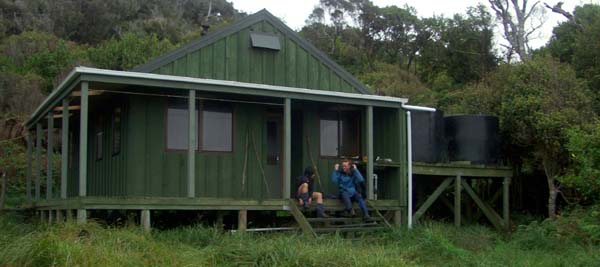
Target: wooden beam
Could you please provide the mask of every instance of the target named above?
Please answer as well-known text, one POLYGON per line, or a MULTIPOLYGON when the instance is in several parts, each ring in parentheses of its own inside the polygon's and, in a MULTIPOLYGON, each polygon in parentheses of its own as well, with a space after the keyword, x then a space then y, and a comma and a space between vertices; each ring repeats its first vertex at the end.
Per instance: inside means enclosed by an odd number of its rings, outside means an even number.
POLYGON ((490 207, 485 204, 476 194, 470 186, 463 179, 462 184, 463 186, 468 195, 472 196, 471 197, 477 205, 483 212, 484 214, 488 219, 496 228, 500 230, 504 229, 501 217, 490 207))
POLYGON ((505 177, 503 183, 503 212, 503 214, 504 224, 507 230, 510 225, 510 214, 509 197, 509 193, 511 178, 509 177, 505 177))
POLYGON ((454 203, 454 223, 457 227, 461 225, 461 194, 462 190, 461 185, 461 181, 462 177, 458 174, 455 179, 454 203))
POLYGON ((47 117, 48 121, 47 130, 47 159, 46 164, 47 162, 46 191, 46 199, 52 199, 53 194, 52 190, 53 182, 53 159, 54 129, 54 121, 52 112, 49 112, 47 117))
POLYGON ((290 199, 289 202, 289 206, 291 214, 292 214, 299 226, 302 230, 304 234, 314 237, 316 237, 316 233, 314 231, 312 227, 300 210, 296 204, 295 200, 290 199))
POLYGON ((427 210, 435 201, 439 196, 439 195, 443 193, 445 189, 449 187, 453 180, 453 178, 447 178, 438 186, 434 192, 430 195, 422 206, 414 213, 413 218, 413 223, 416 223, 418 220, 427 210))
POLYGON ((64 101, 68 99, 63 99, 63 106, 58 106, 53 110, 58 111, 64 111, 65 109, 70 110, 80 110, 81 108, 81 106, 79 105, 69 106, 68 103, 65 107, 64 102, 64 101))
POLYGON ((31 131, 28 128, 27 133, 26 139, 27 145, 27 159, 26 180, 26 194, 27 203, 31 203, 32 201, 32 159, 33 161, 32 152, 32 148, 33 144, 31 131))
POLYGON ((282 198, 286 199, 291 197, 291 135, 291 98, 285 98, 284 103, 284 155, 283 188, 283 192, 282 198))
MULTIPOLYGON (((97 90, 89 89, 88 92, 88 96, 94 96, 101 95, 105 92, 102 90, 97 90)), ((83 94, 83 93, 79 91, 75 91, 70 95, 74 97, 82 96, 83 94)))
POLYGON ((188 126, 188 146, 187 179, 187 197, 195 197, 195 170, 196 162, 195 158, 196 142, 196 134, 197 128, 196 121, 196 94, 195 90, 190 90, 188 98, 188 119, 189 117, 188 126))
POLYGON ((243 209, 238 211, 238 229, 236 229, 240 232, 245 232, 247 228, 247 210, 243 209))
POLYGON ((35 188, 35 199, 36 201, 40 200, 41 190, 41 176, 42 162, 41 158, 42 146, 42 127, 41 123, 38 122, 36 125, 36 167, 35 188))
POLYGON ((413 162, 413 173, 422 175, 449 176, 455 177, 456 175, 460 175, 463 177, 493 177, 502 178, 512 175, 512 169, 508 167, 485 166, 479 165, 473 165, 453 163, 432 164, 417 162, 413 162))
POLYGON ((374 161, 373 156, 374 158, 373 147, 373 106, 369 105, 366 110, 366 135, 367 157, 367 175, 366 179, 367 185, 367 199, 374 199, 374 186, 373 182, 374 164, 373 166, 374 161))
POLYGON ((62 128, 62 137, 61 144, 62 142, 61 155, 61 170, 60 195, 62 199, 66 199, 67 195, 68 166, 68 157, 69 157, 68 153, 69 149, 68 146, 69 141, 68 137, 69 133, 69 119, 68 112, 69 99, 63 99, 63 107, 62 128))
MULTIPOLYGON (((80 126, 79 151, 79 196, 83 197, 87 195, 87 166, 88 134, 88 107, 88 82, 81 82, 81 95, 80 126)), ((78 221, 79 219, 79 210, 78 212, 78 221)))

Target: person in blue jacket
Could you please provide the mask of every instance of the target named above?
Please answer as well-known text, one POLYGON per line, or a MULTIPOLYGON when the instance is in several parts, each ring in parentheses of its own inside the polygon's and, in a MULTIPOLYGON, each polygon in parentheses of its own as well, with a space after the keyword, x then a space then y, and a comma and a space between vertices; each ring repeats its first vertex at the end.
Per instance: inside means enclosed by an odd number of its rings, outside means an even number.
POLYGON ((342 162, 341 171, 339 164, 335 164, 335 169, 331 175, 332 182, 338 185, 339 191, 339 195, 345 207, 345 214, 348 215, 355 216, 354 210, 352 208, 352 200, 357 202, 365 218, 366 219, 370 218, 368 209, 365 201, 357 189, 357 186, 365 181, 362 175, 355 164, 351 164, 349 160, 345 160, 342 162))

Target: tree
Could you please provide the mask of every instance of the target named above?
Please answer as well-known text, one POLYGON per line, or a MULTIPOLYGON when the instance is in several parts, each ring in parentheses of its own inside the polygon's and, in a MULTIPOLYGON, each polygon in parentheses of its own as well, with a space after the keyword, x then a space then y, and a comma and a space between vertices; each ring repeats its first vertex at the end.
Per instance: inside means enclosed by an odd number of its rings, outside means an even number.
POLYGON ((578 77, 585 79, 589 87, 595 94, 595 111, 600 114, 600 11, 600 5, 585 5, 576 7, 573 13, 574 19, 562 23, 553 29, 553 35, 547 46, 549 53, 553 56, 558 58, 562 61, 572 64, 576 72, 578 77))
POLYGON ((156 34, 146 34, 126 33, 120 38, 112 38, 95 47, 87 49, 87 55, 91 63, 96 67, 118 70, 127 70, 144 63, 150 59, 165 53, 173 49, 173 45, 168 39, 160 39, 156 34))
POLYGON ((509 62, 514 52, 518 55, 521 60, 526 60, 531 59, 531 49, 528 44, 533 35, 543 24, 543 18, 545 10, 541 6, 539 1, 534 2, 530 7, 531 2, 528 0, 488 0, 492 9, 495 13, 497 18, 501 23, 505 39, 508 43, 507 59, 509 62), (539 19, 539 22, 534 22, 533 19, 539 19))
POLYGON ((500 119, 502 134, 506 142, 512 146, 511 150, 518 152, 509 156, 515 161, 529 162, 544 171, 549 191, 548 206, 548 216, 554 219, 556 215, 556 201, 561 188, 558 178, 562 176, 567 172, 569 164, 568 152, 565 145, 568 139, 568 129, 587 124, 595 119, 590 94, 584 82, 576 78, 575 72, 571 66, 563 64, 549 57, 540 57, 518 64, 512 64, 503 65, 484 82, 467 88, 460 105, 463 111, 471 112, 481 110, 498 115, 500 119), (473 107, 473 103, 484 103, 477 106, 473 107))
POLYGON ((558 178, 563 184, 575 189, 580 196, 578 198, 580 203, 599 203, 600 198, 600 123, 597 121, 586 127, 579 127, 568 130, 568 140, 567 147, 572 164, 567 173, 558 178))
POLYGON ((490 71, 496 67, 498 62, 493 46, 493 28, 491 15, 486 11, 485 6, 480 6, 468 8, 466 15, 457 14, 450 18, 436 17, 423 20, 422 35, 428 37, 419 51, 419 73, 422 79, 433 88, 436 80, 451 78, 450 88, 434 88, 446 90, 462 86, 471 82, 480 80, 490 71))

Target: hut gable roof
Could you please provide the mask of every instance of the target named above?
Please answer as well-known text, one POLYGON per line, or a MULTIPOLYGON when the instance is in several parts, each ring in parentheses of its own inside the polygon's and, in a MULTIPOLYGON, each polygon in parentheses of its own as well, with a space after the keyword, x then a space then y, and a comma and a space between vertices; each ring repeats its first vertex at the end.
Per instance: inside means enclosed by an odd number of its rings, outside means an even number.
POLYGON ((153 59, 145 64, 135 67, 131 71, 203 78, 227 80, 284 86, 354 93, 370 94, 368 88, 326 55, 307 41, 265 9, 213 32, 175 50, 153 59))

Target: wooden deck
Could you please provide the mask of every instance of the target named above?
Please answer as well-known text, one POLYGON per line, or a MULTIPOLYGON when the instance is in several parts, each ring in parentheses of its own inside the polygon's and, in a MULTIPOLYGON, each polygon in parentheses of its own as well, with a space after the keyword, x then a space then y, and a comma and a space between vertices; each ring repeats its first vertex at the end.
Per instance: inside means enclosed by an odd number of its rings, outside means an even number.
MULTIPOLYGON (((126 210, 273 210, 290 211, 289 199, 244 200, 240 199, 214 198, 195 198, 141 197, 72 197, 74 198, 51 200, 42 200, 32 203, 27 207, 39 210, 82 209, 86 209, 93 210, 97 209, 126 210)), ((403 208, 398 200, 369 200, 378 210, 399 210, 403 208)), ((326 210, 342 210, 343 207, 340 201, 336 199, 325 199, 324 204, 326 210)))

